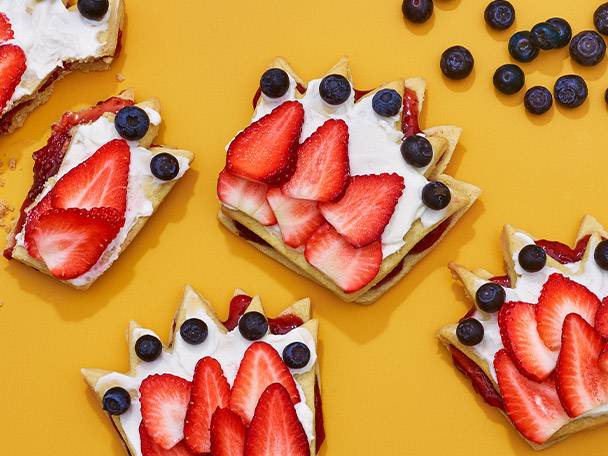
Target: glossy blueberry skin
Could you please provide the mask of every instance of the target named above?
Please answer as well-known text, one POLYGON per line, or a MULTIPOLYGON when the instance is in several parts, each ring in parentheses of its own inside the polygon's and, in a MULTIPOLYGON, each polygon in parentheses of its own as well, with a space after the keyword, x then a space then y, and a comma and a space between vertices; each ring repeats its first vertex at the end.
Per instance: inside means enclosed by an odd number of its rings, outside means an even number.
POLYGON ((319 86, 320 97, 327 103, 331 105, 339 105, 348 100, 352 90, 350 83, 343 75, 333 74, 323 78, 319 86))
POLYGON ((603 3, 598 7, 594 13, 593 20, 594 20, 594 24, 597 30, 604 35, 608 35, 608 3, 603 3))
POLYGON ((102 19, 108 11, 109 7, 109 0, 78 0, 77 7, 81 15, 86 18, 90 20, 98 21, 102 19))
POLYGON ((148 362, 154 361, 161 355, 162 351, 162 344, 159 339, 152 335, 143 335, 136 341, 135 346, 135 351, 138 357, 142 360, 148 362))
POLYGON ((554 88, 554 95, 557 103, 567 108, 575 108, 583 104, 583 102, 587 99, 588 93, 587 85, 582 77, 575 75, 566 75, 559 78, 556 82, 554 88))
POLYGON ((488 282, 479 287, 476 293, 476 303, 480 309, 488 313, 494 313, 498 311, 506 301, 506 294, 504 288, 496 283, 488 282))
POLYGON ((531 244, 527 245, 520 250, 518 257, 518 261, 521 267, 526 271, 531 273, 540 271, 545 266, 547 258, 546 259, 546 254, 541 247, 536 245, 531 244))
POLYGON ((567 46, 572 38, 572 29, 569 23, 565 19, 557 17, 547 19, 546 23, 547 22, 555 27, 558 31, 559 36, 557 48, 561 48, 567 46))
POLYGON ((183 322, 180 328, 180 334, 183 340, 187 343, 191 345, 198 345, 202 343, 207 339, 208 335, 208 326, 203 320, 195 318, 190 318, 183 322))
POLYGON ((417 168, 421 168, 427 166, 433 160, 433 149, 429 140, 422 136, 414 135, 406 138, 401 145, 401 153, 405 161, 410 165, 417 168))
POLYGON ((280 98, 286 93, 289 88, 290 83, 288 74, 283 69, 277 68, 271 68, 262 75, 260 81, 260 88, 262 93, 270 98, 280 98))
POLYGON ((594 66, 601 62, 605 55, 606 51, 606 43, 600 34, 594 31, 583 31, 574 36, 574 37, 570 43, 569 49, 571 58, 581 65, 586 66, 594 66))
POLYGON ((543 22, 535 25, 530 32, 530 39, 534 45, 543 50, 550 50, 558 47, 560 40, 560 31, 554 26, 547 22, 543 22))
POLYGON ((549 110, 553 103, 553 98, 551 92, 547 88, 540 86, 534 86, 527 91, 524 97, 524 105, 527 111, 535 115, 539 115, 543 114, 549 110))
POLYGON ((239 331, 244 338, 251 341, 259 340, 267 334, 269 326, 266 317, 259 312, 252 311, 244 314, 239 321, 239 331))
POLYGON ((493 83, 497 90, 498 90, 502 93, 509 95, 519 92, 523 87, 525 83, 525 76, 523 70, 518 66, 514 64, 506 64, 499 67, 495 72, 493 78, 493 83))
POLYGON ((529 62, 535 59, 540 52, 538 47, 531 41, 530 32, 526 31, 520 31, 512 35, 508 44, 508 49, 511 56, 516 60, 522 62, 529 62))
POLYGON ((162 152, 153 157, 150 163, 150 168, 153 175, 157 178, 164 181, 169 181, 175 178, 179 173, 179 162, 176 157, 169 153, 162 152))
POLYGON ((433 0, 404 0, 402 4, 402 12, 405 18, 411 22, 416 23, 423 23, 427 21, 432 15, 434 7, 433 0))
POLYGON ((392 89, 382 89, 375 94, 372 100, 372 107, 377 114, 384 117, 391 117, 398 114, 402 105, 402 97, 398 92, 392 89))
POLYGON ((138 140, 144 137, 149 129, 150 121, 148 114, 142 109, 136 106, 128 106, 123 108, 116 114, 115 121, 115 127, 118 133, 124 138, 131 141, 138 140))
POLYGON ((594 252, 594 258, 599 267, 604 270, 608 270, 608 240, 604 240, 599 242, 594 252))
POLYGON ((120 415, 126 412, 130 408, 131 402, 131 398, 128 392, 124 389, 120 387, 113 387, 106 391, 102 399, 103 409, 111 415, 120 415))
POLYGON ((505 0, 494 0, 488 4, 484 12, 484 18, 487 24, 491 27, 498 30, 504 30, 510 27, 515 20, 515 10, 512 4, 505 0))
POLYGON ((440 67, 444 75, 450 79, 459 80, 466 78, 472 72, 474 65, 474 59, 471 53, 467 49, 462 46, 452 46, 444 51, 441 57, 440 63, 440 67))
POLYGON ((484 329, 482 324, 477 320, 473 318, 469 318, 464 320, 463 320, 458 324, 456 332, 459 341, 463 344, 467 346, 473 346, 479 344, 483 339, 484 333, 484 329))
POLYGON ((423 187, 422 194, 422 200, 425 205, 431 209, 436 210, 441 210, 448 206, 451 200, 451 193, 449 187, 438 181, 430 182, 423 187))
POLYGON ((298 342, 293 342, 286 346, 284 350, 282 355, 285 365, 292 369, 301 369, 305 367, 309 363, 311 356, 310 350, 304 343, 298 342))

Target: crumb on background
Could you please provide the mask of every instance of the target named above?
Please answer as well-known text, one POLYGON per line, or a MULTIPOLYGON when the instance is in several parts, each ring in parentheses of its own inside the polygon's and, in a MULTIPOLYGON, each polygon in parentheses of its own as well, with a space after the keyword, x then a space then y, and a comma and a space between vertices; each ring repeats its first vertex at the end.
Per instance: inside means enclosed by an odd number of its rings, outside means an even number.
POLYGON ((121 73, 117 73, 115 77, 118 82, 122 82, 126 80, 126 77, 121 73))

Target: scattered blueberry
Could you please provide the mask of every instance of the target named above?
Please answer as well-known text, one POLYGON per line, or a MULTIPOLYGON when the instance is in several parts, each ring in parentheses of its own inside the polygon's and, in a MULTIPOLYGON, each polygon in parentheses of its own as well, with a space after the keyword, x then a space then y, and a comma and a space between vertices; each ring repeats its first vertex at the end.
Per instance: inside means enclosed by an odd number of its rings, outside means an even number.
POLYGON ((571 27, 567 21, 563 18, 555 17, 545 21, 552 25, 557 29, 559 34, 559 38, 557 47, 560 48, 564 47, 568 45, 572 37, 572 31, 571 27))
POLYGON ((404 0, 402 4, 402 12, 405 18, 412 22, 417 23, 423 23, 427 21, 431 16, 433 12, 434 5, 433 4, 433 0, 404 0))
POLYGON ((81 15, 86 18, 92 20, 98 21, 102 19, 108 11, 109 7, 109 0, 78 0, 77 7, 81 15))
POLYGON ((574 36, 574 37, 570 43, 569 49, 571 58, 581 65, 586 66, 593 66, 599 63, 604 58, 606 51, 606 44, 601 35, 594 31, 583 31, 574 36))
POLYGON ((375 112, 381 116, 390 117, 397 115, 401 109, 402 103, 402 97, 398 92, 392 89, 382 89, 375 94, 372 100, 372 106, 375 112))
POLYGON ((471 53, 465 48, 461 46, 452 46, 444 51, 441 57, 440 66, 443 73, 447 78, 458 80, 466 78, 472 71, 474 66, 474 59, 471 53))
POLYGON ((449 187, 443 183, 438 181, 430 182, 423 187, 422 194, 422 200, 425 205, 431 209, 436 210, 441 210, 448 206, 451 200, 451 193, 449 187))
POLYGON ((604 35, 608 35, 608 3, 603 3, 598 7, 594 13, 593 20, 594 18, 594 24, 597 30, 604 35))
POLYGON ((160 340, 156 337, 152 335, 143 335, 136 340, 135 347, 135 351, 137 355, 141 360, 149 362, 156 360, 160 356, 162 352, 162 344, 160 340))
POLYGON ((463 344, 467 346, 473 346, 479 344, 483 339, 484 333, 484 329, 482 324, 477 320, 473 318, 469 318, 463 320, 458 324, 456 332, 459 341, 463 344))
POLYGON ((153 157, 150 163, 150 168, 153 175, 160 180, 169 181, 175 178, 179 173, 179 162, 176 157, 169 153, 164 152, 158 154, 153 157))
POLYGON ((510 27, 513 23, 515 19, 515 9, 511 3, 505 0, 495 0, 490 2, 486 8, 484 14, 485 22, 491 27, 498 30, 504 30, 510 27))
POLYGON ((349 97, 352 91, 350 83, 344 76, 337 74, 332 74, 323 78, 320 84, 319 89, 321 98, 327 103, 331 105, 338 105, 344 103, 349 97))
POLYGON ((498 311, 504 303, 506 299, 506 294, 503 287, 495 283, 490 282, 484 284, 480 287, 478 289, 476 293, 476 301, 479 308, 484 311, 490 313, 494 313, 498 311))
POLYGON ((102 404, 103 402, 103 409, 111 415, 120 415, 126 412, 130 408, 131 402, 131 398, 128 392, 124 389, 120 387, 113 387, 106 391, 103 397, 102 404))
POLYGON ((286 346, 283 352, 283 361, 289 368, 294 369, 301 369, 305 367, 310 361, 311 355, 309 348, 304 343, 298 342, 293 342, 286 346))
POLYGON ((560 40, 560 31, 554 26, 547 22, 543 22, 535 25, 530 32, 530 41, 537 47, 544 50, 550 50, 558 47, 560 40))
POLYGON ((539 246, 532 244, 527 245, 521 249, 518 256, 518 260, 520 265, 525 271, 530 272, 537 272, 541 270, 545 266, 546 262, 546 254, 544 250, 539 246))
POLYGON ((549 110, 553 103, 553 98, 551 92, 546 88, 542 86, 534 86, 527 91, 524 97, 524 105, 528 112, 532 114, 539 115, 543 114, 549 110))
POLYGON ((258 340, 265 336, 268 331, 269 326, 266 317, 259 312, 254 311, 252 312, 248 312, 243 315, 239 321, 239 330, 242 336, 246 339, 252 341, 258 340))
POLYGON ((608 270, 608 240, 604 240, 599 242, 595 250, 594 254, 594 258, 599 267, 604 270, 608 270))
POLYGON ((583 78, 577 75, 566 75, 559 78, 556 82, 554 88, 554 95, 557 102, 561 105, 568 108, 575 108, 581 105, 586 99, 588 95, 588 91, 587 86, 583 78))
POLYGON ((413 135, 406 138, 401 145, 401 153, 405 161, 410 165, 417 168, 421 168, 427 166, 433 160, 433 149, 431 143, 427 138, 417 135, 413 135))
POLYGON ((516 60, 522 62, 529 62, 535 59, 539 53, 539 49, 531 40, 530 32, 526 31, 520 31, 512 35, 508 44, 508 49, 511 56, 516 60))
POLYGON ((505 94, 511 95, 518 92, 523 88, 525 81, 525 77, 524 73, 520 67, 514 64, 506 64, 499 67, 495 72, 493 78, 493 83, 497 90, 505 94))
POLYGON ((148 114, 142 109, 136 106, 128 106, 123 108, 116 114, 115 121, 115 127, 120 136, 128 140, 138 140, 142 138, 146 135, 150 124, 150 120, 148 114))
POLYGON ((290 83, 288 74, 282 69, 278 68, 272 68, 264 72, 260 80, 260 88, 262 93, 271 98, 281 98, 287 91, 289 89, 290 83))
POLYGON ((190 318, 183 322, 180 328, 180 335, 184 341, 191 345, 198 345, 202 343, 207 339, 208 333, 208 327, 206 323, 202 320, 197 318, 190 318))

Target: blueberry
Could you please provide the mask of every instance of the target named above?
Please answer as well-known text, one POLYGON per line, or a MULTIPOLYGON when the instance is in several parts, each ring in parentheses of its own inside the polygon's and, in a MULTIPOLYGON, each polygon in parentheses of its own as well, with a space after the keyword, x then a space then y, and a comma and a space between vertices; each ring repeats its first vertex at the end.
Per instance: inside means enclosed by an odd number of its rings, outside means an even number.
POLYGON ((401 145, 401 153, 405 161, 410 165, 417 168, 421 168, 430 164, 433 158, 433 149, 429 140, 422 136, 414 135, 406 138, 401 145))
POLYGON ((293 342, 286 346, 283 352, 283 360, 286 365, 290 368, 295 369, 301 369, 305 367, 309 363, 311 356, 310 350, 304 343, 298 342, 293 342))
POLYGON ((480 287, 478 289, 476 293, 476 301, 479 308, 484 311, 490 313, 495 313, 500 309, 505 302, 506 298, 506 294, 503 287, 495 283, 490 282, 484 284, 480 287))
POLYGON ((150 163, 150 168, 153 175, 160 180, 169 181, 175 178, 179 173, 179 162, 176 157, 169 153, 162 152, 153 157, 150 163))
POLYGON ((402 105, 402 97, 398 92, 392 89, 382 89, 375 94, 372 100, 372 106, 375 112, 381 116, 386 117, 391 117, 398 114, 402 105))
POLYGON ((506 64, 499 67, 495 72, 493 78, 493 83, 497 90, 505 94, 511 95, 521 90, 525 82, 525 77, 524 73, 520 67, 514 64, 506 64))
POLYGON ((111 415, 120 415, 126 412, 130 408, 131 402, 131 398, 128 392, 124 389, 120 387, 113 387, 106 391, 103 397, 102 404, 103 402, 103 409, 107 411, 111 415))
POLYGON ((594 258, 599 267, 604 270, 608 270, 608 240, 603 240, 598 243, 594 252, 594 258))
POLYGON ((423 23, 427 21, 431 16, 433 11, 433 0, 404 0, 402 4, 402 12, 405 18, 412 22, 417 23, 423 23))
POLYGON ((208 328, 207 324, 203 321, 197 318, 190 318, 183 322, 180 328, 180 334, 183 340, 187 343, 191 345, 198 345, 202 343, 207 339, 208 333, 208 328))
POLYGON ((588 95, 588 91, 587 86, 583 78, 577 75, 566 75, 559 78, 556 82, 554 88, 554 95, 557 102, 561 105, 568 108, 575 108, 581 105, 586 99, 588 95))
POLYGON ((141 360, 149 362, 156 360, 160 356, 162 352, 162 344, 160 340, 156 337, 152 335, 143 335, 136 340, 135 347, 135 351, 137 355, 141 360))
POLYGON ((530 272, 537 272, 541 270, 545 265, 547 260, 545 251, 541 247, 536 245, 531 244, 527 245, 521 249, 518 256, 518 260, 520 265, 525 271, 530 272))
POLYGON ((560 31, 554 26, 547 22, 543 22, 535 25, 530 32, 530 39, 534 45, 543 50, 550 50, 558 47, 560 40, 560 31))
POLYGON ((320 96, 325 102, 331 105, 338 105, 344 103, 350 96, 352 89, 350 83, 344 76, 337 74, 332 74, 323 78, 319 86, 320 96))
POLYGON ((574 36, 574 37, 570 43, 569 49, 571 58, 581 65, 586 66, 593 66, 599 63, 604 58, 606 51, 606 45, 604 40, 601 35, 594 31, 583 31, 574 36))
POLYGON ((259 312, 253 311, 244 314, 239 321, 239 330, 242 336, 246 339, 252 341, 258 340, 265 336, 268 331, 268 322, 265 316, 259 312))
POLYGON ((572 31, 571 27, 567 21, 562 18, 556 17, 547 20, 546 22, 554 26, 558 31, 559 36, 557 48, 561 48, 568 45, 572 37, 572 31))
POLYGON ((505 0, 495 0, 490 2, 486 8, 484 14, 485 22, 491 27, 498 30, 504 30, 510 27, 513 23, 515 19, 515 9, 511 3, 505 0))
POLYGON ((102 19, 108 11, 109 7, 109 0, 78 0, 77 7, 81 15, 86 18, 92 20, 98 21, 102 19))
POLYGON ((526 31, 520 31, 512 35, 508 44, 508 49, 511 56, 516 60, 522 62, 529 62, 535 59, 539 53, 539 49, 531 40, 530 32, 526 31))
POLYGON ((115 128, 122 137, 128 140, 138 140, 142 138, 146 135, 150 124, 150 120, 148 114, 142 109, 136 106, 128 106, 123 108, 116 114, 115 121, 115 128))
POLYGON ((479 344, 483 339, 484 333, 484 329, 482 324, 477 320, 473 318, 469 318, 464 320, 463 320, 458 324, 456 332, 459 341, 463 344, 467 346, 473 346, 479 344))
POLYGON ((553 103, 552 93, 546 88, 541 86, 534 86, 527 91, 524 97, 524 105, 528 112, 532 114, 539 115, 543 114, 549 110, 553 103))
POLYGON ((263 74, 260 80, 260 89, 265 95, 271 98, 281 98, 287 91, 289 89, 290 83, 288 74, 282 69, 278 68, 271 68, 263 74))
POLYGON ((598 7, 594 13, 593 20, 594 18, 594 24, 597 30, 604 35, 608 35, 608 3, 603 3, 598 7))
POLYGON ((451 197, 450 189, 444 183, 437 181, 433 182, 430 182, 423 187, 422 194, 422 200, 425 205, 431 209, 436 210, 444 209, 450 203, 451 197))
POLYGON ((471 53, 465 48, 461 46, 452 46, 444 51, 441 57, 440 66, 443 73, 447 78, 458 80, 466 78, 472 71, 474 66, 474 59, 471 53))

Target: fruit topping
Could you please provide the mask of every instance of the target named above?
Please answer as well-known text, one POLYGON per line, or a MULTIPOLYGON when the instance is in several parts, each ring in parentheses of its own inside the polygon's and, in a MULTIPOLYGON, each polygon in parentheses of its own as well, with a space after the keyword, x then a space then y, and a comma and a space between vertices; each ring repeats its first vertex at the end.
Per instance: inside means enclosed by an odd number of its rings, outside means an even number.
POLYGON ((474 65, 474 59, 471 53, 467 49, 462 46, 452 46, 444 51, 440 60, 440 68, 444 75, 450 79, 457 80, 464 79, 472 72, 474 65))
POLYGON ((114 387, 107 390, 104 395, 102 401, 103 405, 103 409, 111 415, 120 415, 126 412, 130 408, 131 402, 131 398, 128 392, 124 388, 118 387, 114 387))
POLYGON ((12 27, 8 18, 4 13, 0 13, 0 43, 10 40, 14 38, 14 33, 12 27))
POLYGON ((440 210, 446 208, 449 204, 451 200, 451 193, 449 187, 443 183, 438 181, 430 182, 423 187, 422 194, 422 201, 427 207, 433 210, 440 210))
POLYGON ((198 345, 202 343, 207 339, 208 333, 208 327, 206 323, 202 320, 197 318, 190 318, 183 322, 180 328, 180 334, 183 340, 187 343, 191 345, 198 345))
POLYGON ((530 39, 535 46, 543 50, 550 50, 558 47, 560 40, 560 31, 554 26, 547 22, 541 22, 533 27, 530 32, 530 39))
POLYGON ((213 415, 211 421, 211 455, 216 456, 243 456, 244 452, 247 431, 240 417, 229 409, 225 408, 218 408, 213 415))
POLYGON ((410 21, 414 23, 423 23, 427 21, 431 16, 433 12, 434 7, 433 0, 404 0, 402 4, 402 12, 405 18, 410 21))
POLYGON ((418 97, 415 91, 406 87, 404 91, 402 117, 402 130, 405 136, 408 137, 422 133, 419 124, 419 102, 418 97))
POLYGON ((227 170, 234 175, 250 180, 276 186, 281 185, 290 179, 296 168, 297 155, 296 151, 301 133, 304 117, 304 109, 298 101, 287 101, 276 108, 270 113, 254 122, 237 135, 229 146, 227 156, 227 170))
POLYGON ((583 257, 589 240, 589 236, 585 236, 579 239, 574 249, 562 243, 557 241, 539 240, 535 241, 536 245, 541 246, 546 253, 561 264, 567 264, 580 261, 583 257))
POLYGON ((608 339, 608 297, 605 297, 600 304, 600 305, 596 312, 594 326, 601 336, 608 339))
POLYGON ((170 449, 165 449, 158 445, 150 436, 147 432, 143 421, 140 425, 139 430, 142 456, 196 456, 187 448, 185 441, 182 441, 170 449))
POLYGON ((530 32, 526 31, 519 31, 512 35, 508 44, 508 49, 511 56, 516 60, 522 62, 529 62, 535 59, 539 53, 539 49, 531 40, 530 32))
POLYGON ((595 27, 598 31, 604 35, 608 35, 608 3, 603 3, 596 9, 594 13, 593 20, 595 27))
POLYGON ((124 138, 128 140, 134 141, 142 139, 146 134, 149 128, 150 120, 146 111, 139 107, 135 106, 127 106, 118 112, 115 117, 115 127, 118 133, 124 138))
POLYGON ((293 342, 286 346, 283 351, 283 361, 289 368, 294 369, 301 369, 305 367, 309 363, 311 356, 310 349, 304 343, 298 342, 293 342))
POLYGON ((608 342, 601 351, 598 361, 598 365, 602 371, 604 373, 608 373, 608 342))
POLYGON ((109 7, 109 0, 77 0, 77 7, 81 15, 88 19, 97 21, 101 20, 105 16, 108 11, 109 7))
POLYGON ((498 284, 490 282, 484 284, 477 289, 476 294, 476 302, 478 307, 485 312, 490 313, 494 313, 498 311, 506 301, 506 294, 504 288, 498 284))
POLYGON ((479 344, 483 340, 484 332, 484 327, 477 319, 473 318, 467 318, 460 321, 457 327, 456 334, 459 341, 463 344, 467 346, 473 346, 479 344))
POLYGON ((604 58, 606 51, 606 45, 604 40, 601 35, 594 31, 583 31, 574 36, 569 47, 571 58, 581 65, 586 66, 593 66, 598 64, 604 58))
POLYGON ((223 323, 227 330, 231 331, 237 327, 240 319, 250 304, 253 299, 249 296, 244 294, 233 296, 230 302, 228 319, 225 321, 223 323))
POLYGON ((295 172, 289 181, 281 187, 285 195, 295 198, 325 202, 334 201, 342 196, 349 181, 350 171, 349 165, 348 148, 349 133, 347 124, 342 120, 336 120, 330 119, 317 129, 297 150, 297 164, 295 172))
POLYGON ((138 338, 135 344, 135 352, 140 359, 147 362, 151 362, 159 358, 162 352, 162 342, 156 337, 152 335, 148 334, 142 336, 138 338))
POLYGON ((526 271, 532 273, 537 272, 544 268, 547 258, 545 251, 541 247, 536 245, 531 244, 523 247, 520 251, 518 255, 518 261, 521 267, 526 271))
POLYGON ((493 83, 496 89, 505 94, 510 95, 519 92, 523 87, 525 83, 525 77, 524 73, 520 67, 514 64, 504 64, 495 71, 493 78, 493 83))
POLYGON ((563 18, 556 17, 547 20, 546 22, 552 25, 557 29, 559 37, 557 43, 557 47, 560 48, 564 47, 568 45, 572 37, 572 30, 570 24, 563 18))
POLYGON ((508 28, 513 24, 516 15, 515 10, 512 4, 505 0, 494 0, 488 4, 484 12, 484 19, 489 26, 497 30, 504 30, 508 28))
POLYGON ((347 78, 339 74, 330 74, 332 75, 325 76, 320 83, 319 88, 319 92, 321 97, 327 104, 335 106, 344 103, 350 97, 352 90, 351 85, 347 78))
POLYGON ((575 108, 581 105, 586 99, 588 95, 587 85, 582 77, 575 75, 566 75, 558 78, 554 86, 554 95, 557 102, 562 106, 568 108, 575 108))
POLYGON ((433 149, 431 143, 426 137, 418 135, 413 135, 405 138, 401 145, 401 153, 405 161, 410 165, 417 168, 421 168, 430 164, 433 158, 433 149))
POLYGON ((270 98, 279 98, 285 95, 290 85, 289 75, 283 69, 277 68, 271 68, 264 72, 260 80, 260 89, 263 94, 270 98))
POLYGON ((266 318, 262 313, 255 311, 245 313, 240 319, 238 326, 241 334, 244 338, 250 341, 255 341, 261 339, 267 334, 269 326, 266 318))
POLYGON ((164 152, 158 154, 153 157, 150 163, 150 169, 153 175, 157 178, 164 181, 168 181, 172 180, 178 176, 180 168, 179 166, 179 162, 175 156, 169 153, 164 152))
POLYGON ((603 240, 598 243, 594 252, 594 259, 596 263, 600 268, 604 270, 608 270, 608 240, 603 240))
POLYGON ((26 68, 26 57, 24 51, 18 46, 11 44, 0 45, 0 113, 4 110, 14 93, 21 80, 23 74, 26 68))
POLYGON ((398 92, 392 89, 381 89, 373 96, 372 103, 372 107, 377 114, 384 117, 391 117, 397 115, 401 109, 402 103, 402 97, 398 92))
POLYGON ((553 103, 553 98, 551 92, 546 88, 542 86, 534 86, 527 91, 524 97, 524 105, 527 111, 532 114, 537 115, 543 114, 549 110, 553 103))
POLYGON ((254 182, 237 177, 231 174, 227 171, 223 170, 218 177, 217 192, 219 199, 224 203, 245 213, 264 225, 273 225, 277 223, 275 216, 266 198, 269 187, 265 184, 254 182))

